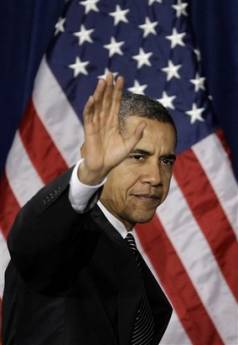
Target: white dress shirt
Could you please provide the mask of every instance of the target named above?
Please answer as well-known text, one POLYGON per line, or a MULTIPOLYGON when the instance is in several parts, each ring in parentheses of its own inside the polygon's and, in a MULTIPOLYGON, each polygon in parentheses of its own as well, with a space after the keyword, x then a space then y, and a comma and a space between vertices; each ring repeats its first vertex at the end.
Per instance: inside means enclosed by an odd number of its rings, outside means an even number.
MULTIPOLYGON (((69 199, 72 207, 76 212, 81 213, 85 210, 91 197, 92 197, 101 186, 103 186, 107 179, 106 177, 100 184, 92 186, 84 184, 79 180, 77 172, 80 164, 82 163, 83 159, 80 159, 74 168, 72 174, 70 182, 69 195, 69 199)), ((112 225, 120 234, 124 239, 128 232, 125 226, 120 220, 110 213, 106 207, 97 199, 97 195, 95 195, 95 199, 92 202, 90 206, 91 208, 96 202, 105 216, 112 225)), ((134 229, 129 232, 134 233, 134 229)))

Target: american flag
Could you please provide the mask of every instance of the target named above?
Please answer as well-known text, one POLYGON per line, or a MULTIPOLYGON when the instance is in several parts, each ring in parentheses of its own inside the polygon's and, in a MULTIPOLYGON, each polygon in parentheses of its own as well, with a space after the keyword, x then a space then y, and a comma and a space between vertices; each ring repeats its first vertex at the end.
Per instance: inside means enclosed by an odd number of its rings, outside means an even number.
POLYGON ((6 243, 6 237, 17 212, 35 193, 49 181, 75 163, 79 157, 79 148, 83 141, 82 110, 86 100, 93 91, 98 78, 104 78, 108 69, 116 75, 123 75, 126 80, 126 89, 136 93, 145 94, 160 101, 169 110, 175 121, 178 129, 178 156, 168 198, 158 209, 154 218, 149 224, 137 226, 137 239, 145 259, 173 306, 174 310, 171 321, 161 342, 168 345, 205 344, 238 344, 237 306, 238 292, 238 276, 236 267, 238 260, 237 235, 238 231, 238 187, 233 174, 226 145, 221 130, 216 128, 205 80, 200 67, 201 57, 192 36, 189 18, 189 6, 185 0, 119 0, 93 0, 75 1, 66 1, 64 11, 55 26, 54 36, 38 71, 32 96, 8 156, 4 173, 0 182, 0 246, 1 296, 4 284, 4 270, 9 259, 6 243))

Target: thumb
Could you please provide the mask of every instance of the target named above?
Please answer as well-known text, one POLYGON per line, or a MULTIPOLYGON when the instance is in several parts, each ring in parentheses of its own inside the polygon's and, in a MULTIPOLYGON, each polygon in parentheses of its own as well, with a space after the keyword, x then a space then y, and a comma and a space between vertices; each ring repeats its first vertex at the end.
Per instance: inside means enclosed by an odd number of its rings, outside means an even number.
POLYGON ((143 133, 145 128, 147 125, 145 122, 141 122, 136 128, 134 134, 135 140, 137 140, 137 142, 143 137, 143 133))
POLYGON ((133 136, 132 134, 128 140, 128 145, 130 148, 130 150, 136 145, 143 136, 143 134, 144 130, 147 125, 145 122, 141 122, 136 128, 133 134, 133 136))

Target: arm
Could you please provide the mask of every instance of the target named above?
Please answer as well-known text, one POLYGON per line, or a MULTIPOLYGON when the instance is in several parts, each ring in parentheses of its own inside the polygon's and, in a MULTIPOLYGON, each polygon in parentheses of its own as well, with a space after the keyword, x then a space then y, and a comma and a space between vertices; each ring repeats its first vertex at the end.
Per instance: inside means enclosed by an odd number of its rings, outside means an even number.
POLYGON ((98 189, 103 184, 92 186, 88 186, 80 182, 77 176, 78 167, 82 161, 81 159, 76 166, 59 177, 39 191, 22 209, 19 213, 15 221, 8 238, 8 245, 12 260, 18 271, 24 279, 32 288, 46 292, 47 288, 57 293, 57 289, 65 290, 68 286, 62 285, 63 282, 68 283, 73 279, 74 268, 72 264, 75 260, 77 255, 81 254, 78 261, 82 266, 88 260, 93 241, 84 227, 85 221, 88 225, 89 219, 87 213, 95 204, 98 198, 98 189), (91 243, 87 247, 87 242, 91 243))
POLYGON ((14 264, 24 281, 28 283, 30 287, 35 288, 39 291, 44 291, 51 288, 50 286, 58 284, 58 288, 67 288, 61 284, 65 281, 63 277, 71 273, 66 271, 66 267, 69 263, 74 249, 71 245, 71 252, 67 243, 76 243, 71 240, 76 234, 74 224, 78 224, 77 230, 81 233, 81 227, 80 225, 83 221, 84 215, 80 215, 74 211, 68 199, 69 183, 71 177, 72 169, 68 171, 38 192, 20 211, 9 234, 8 241, 8 246, 13 264, 14 264))
MULTIPOLYGON (((41 291, 47 291, 47 289, 60 289, 65 290, 79 268, 75 269, 71 265, 76 261, 83 266, 88 259, 97 241, 97 235, 87 230, 90 219, 87 213, 78 213, 77 207, 69 194, 69 182, 73 171, 69 170, 39 192, 26 204, 17 217, 9 236, 8 244, 12 260, 23 278, 29 285, 41 291)), ((123 86, 123 78, 119 77, 114 86, 112 77, 110 73, 106 81, 100 80, 92 97, 90 96, 84 110, 84 119, 85 141, 82 151, 84 160, 77 170, 77 176, 82 183, 93 186, 101 183, 114 167, 118 165, 129 153, 142 136, 145 125, 140 123, 131 137, 124 137, 120 131, 118 116, 123 86)))

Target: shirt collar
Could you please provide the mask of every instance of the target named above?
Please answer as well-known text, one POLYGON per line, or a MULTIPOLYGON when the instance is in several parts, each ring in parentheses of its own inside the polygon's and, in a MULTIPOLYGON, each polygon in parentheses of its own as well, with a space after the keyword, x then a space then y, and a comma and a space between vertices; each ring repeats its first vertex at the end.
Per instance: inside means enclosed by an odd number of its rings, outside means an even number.
MULTIPOLYGON (((110 213, 106 207, 98 200, 97 204, 105 216, 112 225, 119 233, 121 235, 123 239, 127 236, 128 232, 128 231, 125 226, 120 220, 110 213)), ((134 229, 133 229, 129 232, 133 234, 134 233, 134 229)))

